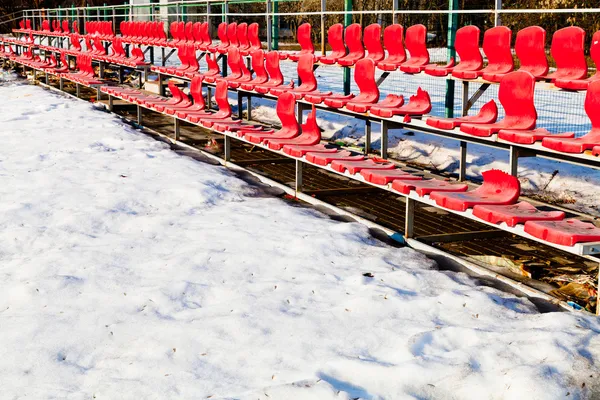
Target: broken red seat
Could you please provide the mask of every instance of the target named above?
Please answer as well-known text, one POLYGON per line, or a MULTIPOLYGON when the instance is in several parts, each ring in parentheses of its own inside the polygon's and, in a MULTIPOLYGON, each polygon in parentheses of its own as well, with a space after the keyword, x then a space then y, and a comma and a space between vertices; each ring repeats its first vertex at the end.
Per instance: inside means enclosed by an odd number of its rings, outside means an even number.
POLYGON ((331 26, 328 30, 327 34, 327 38, 328 42, 331 47, 332 51, 326 56, 320 57, 319 61, 324 64, 335 64, 341 58, 345 56, 347 51, 343 41, 344 26, 339 23, 331 26))
POLYGON ((215 80, 221 76, 220 69, 216 59, 215 55, 210 53, 206 53, 205 59, 207 63, 208 69, 207 71, 201 72, 196 73, 197 76, 201 76, 206 83, 213 83, 217 81, 215 80))
POLYGON ((429 53, 426 46, 427 28, 421 24, 411 25, 406 31, 405 45, 410 55, 409 59, 400 65, 400 70, 403 72, 413 74, 421 72, 429 62, 429 53))
MULTIPOLYGON (((375 105, 370 108, 370 112, 371 114, 386 118, 390 118, 396 115, 423 115, 431 111, 432 106, 429 95, 428 93, 419 87, 416 95, 410 97, 408 105, 394 106, 386 106, 385 101, 386 103, 387 98, 382 102, 375 105)), ((398 97, 391 98, 387 103, 389 104, 398 97)))
POLYGON ((321 132, 316 120, 316 111, 313 105, 312 110, 309 114, 305 123, 301 127, 301 132, 299 135, 292 138, 279 138, 269 137, 264 140, 264 143, 267 144, 270 149, 275 150, 281 150, 284 145, 301 145, 312 146, 318 144, 321 140, 321 132))
POLYGON ((283 86, 284 79, 280 67, 280 61, 278 52, 274 51, 266 53, 265 60, 265 69, 269 78, 267 82, 262 84, 254 84, 250 82, 241 84, 241 88, 245 90, 254 90, 259 93, 265 94, 269 92, 270 89, 283 86))
POLYGON ((218 109, 218 111, 214 113, 208 113, 204 110, 196 112, 186 112, 186 120, 196 124, 201 123, 205 120, 210 120, 214 121, 219 120, 226 120, 231 117, 232 113, 231 107, 228 100, 228 87, 226 81, 220 81, 216 83, 215 94, 215 98, 218 109))
POLYGON ((382 61, 385 57, 385 53, 381 41, 381 24, 375 23, 366 27, 364 31, 363 38, 364 44, 367 51, 368 52, 366 58, 373 60, 376 65, 380 61, 382 61))
POLYGON ((517 34, 515 44, 515 51, 520 63, 519 70, 530 72, 536 79, 540 79, 548 73, 549 67, 545 49, 546 35, 546 31, 542 28, 538 26, 531 26, 520 30, 517 34))
POLYGON ((364 159, 364 156, 360 155, 354 155, 353 156, 351 152, 344 150, 333 153, 328 153, 318 152, 314 153, 310 152, 305 154, 305 157, 307 161, 321 166, 325 166, 331 163, 335 160, 360 161, 364 159))
POLYGON ((503 129, 498 132, 498 138, 515 143, 524 144, 532 144, 538 141, 541 141, 545 138, 573 138, 575 133, 566 133, 554 134, 550 132, 544 128, 537 128, 533 130, 513 130, 503 129))
POLYGON ((524 71, 515 71, 508 74, 501 79, 498 98, 505 111, 505 118, 498 122, 486 124, 479 124, 463 123, 460 127, 461 131, 475 136, 488 137, 497 132, 503 129, 522 130, 530 130, 535 128, 537 116, 534 100, 535 79, 531 73, 524 71))
POLYGON ((263 50, 259 49, 251 52, 251 63, 252 69, 256 77, 247 82, 241 82, 239 86, 240 87, 245 90, 253 90, 256 85, 268 83, 269 77, 265 68, 265 56, 263 50))
POLYGON ((356 174, 366 169, 373 170, 392 170, 396 168, 395 164, 382 159, 349 160, 345 160, 334 160, 331 164, 331 168, 336 171, 342 173, 346 171, 352 175, 356 174))
POLYGON ((520 195, 520 184, 517 178, 500 170, 489 170, 483 172, 483 184, 475 190, 462 193, 449 193, 435 192, 431 193, 430 198, 436 201, 437 205, 453 210, 460 211, 466 211, 467 209, 479 204, 488 205, 488 204, 501 205, 505 205, 514 204, 520 195))
POLYGON ((551 47, 551 53, 556 63, 556 71, 543 77, 545 79, 553 81, 557 79, 574 80, 584 79, 587 75, 587 64, 584 53, 585 37, 585 32, 581 27, 571 26, 557 30, 553 35, 551 47))
POLYGON ((472 72, 480 70, 483 65, 483 60, 479 48, 480 31, 478 27, 472 25, 459 28, 456 33, 455 48, 457 54, 460 60, 459 64, 455 66, 453 57, 446 66, 430 65, 426 66, 424 70, 427 74, 434 76, 446 76, 454 71, 468 71, 472 72))
POLYGON ((213 129, 214 130, 222 133, 227 131, 232 132, 238 133, 238 136, 242 137, 244 132, 256 132, 260 131, 273 133, 271 132, 275 131, 271 129, 265 129, 265 127, 260 125, 252 124, 243 121, 238 119, 229 118, 222 120, 211 120, 207 125, 204 120, 202 124, 213 129))
POLYGON ((570 219, 559 221, 529 221, 525 222, 524 229, 525 232, 535 237, 551 243, 566 246, 573 246, 578 243, 583 242, 591 242, 600 241, 600 229, 593 224, 575 219, 570 219))
POLYGON ((541 211, 529 203, 523 201, 512 205, 475 205, 473 208, 473 215, 485 221, 495 224, 505 223, 509 227, 513 227, 519 224, 523 224, 528 221, 554 221, 564 219, 565 213, 561 211, 541 211))
POLYGON ((575 138, 566 138, 548 137, 541 140, 544 147, 563 152, 572 153, 581 153, 587 150, 590 150, 597 146, 600 146, 600 79, 591 83, 588 88, 585 99, 585 110, 591 122, 592 129, 588 133, 581 137, 575 138))
POLYGON ((464 123, 479 124, 486 124, 493 123, 497 120, 498 114, 498 108, 494 100, 491 100, 482 107, 477 115, 454 118, 446 118, 430 117, 426 119, 426 124, 440 129, 449 130, 453 129, 464 123))
POLYGON ((278 98, 276 109, 277 115, 281 123, 282 128, 272 133, 260 132, 255 134, 251 133, 244 134, 245 139, 253 143, 260 143, 267 138, 290 139, 299 135, 300 129, 295 113, 295 108, 296 102, 294 96, 288 93, 284 93, 278 98))
POLYGON ((488 65, 477 73, 485 80, 492 82, 499 82, 503 77, 514 69, 514 65, 511 47, 511 42, 512 32, 507 26, 497 26, 486 31, 484 35, 483 48, 485 54, 488 60, 488 65))
POLYGON ((365 52, 361 36, 362 36, 362 28, 360 24, 352 24, 345 28, 344 38, 347 49, 348 47, 348 52, 345 56, 338 59, 337 62, 339 65, 346 66, 351 66, 361 59, 365 57, 365 52))
POLYGON ((428 180, 413 180, 415 179, 407 180, 397 179, 392 181, 392 188, 401 193, 408 195, 413 190, 421 197, 429 194, 434 191, 439 192, 465 192, 469 187, 465 184, 453 183, 446 181, 434 179, 428 180))
POLYGON ((302 49, 298 52, 286 54, 281 52, 282 59, 289 59, 293 61, 299 61, 300 57, 306 54, 314 55, 314 48, 311 36, 311 25, 308 23, 303 23, 298 27, 297 32, 297 41, 301 48, 302 49))
POLYGON ((596 67, 596 71, 594 75, 586 79, 554 79, 554 85, 560 88, 571 90, 586 90, 590 83, 597 80, 600 80, 600 31, 598 31, 593 35, 590 50, 590 56, 594 62, 596 67))
POLYGON ((324 144, 306 145, 292 145, 288 144, 283 146, 283 151, 287 154, 294 157, 301 157, 310 152, 315 153, 336 153, 339 149, 335 147, 328 147, 324 144))
POLYGON ((366 181, 375 184, 382 185, 386 185, 393 181, 397 179, 404 180, 422 180, 422 177, 413 175, 398 168, 393 169, 362 169, 360 172, 366 181))
POLYGON ((315 77, 313 69, 314 61, 314 56, 311 54, 304 54, 299 57, 297 69, 299 79, 302 83, 297 87, 293 88, 287 87, 278 87, 269 89, 269 93, 277 97, 281 96, 284 93, 290 93, 298 100, 302 99, 305 95, 315 94, 322 95, 331 95, 331 92, 319 92, 317 89, 317 81, 315 77))
POLYGON ((398 24, 392 24, 384 29, 383 38, 384 46, 387 51, 387 56, 376 65, 380 70, 389 71, 394 71, 398 69, 402 63, 406 62, 406 53, 403 38, 403 27, 398 24))

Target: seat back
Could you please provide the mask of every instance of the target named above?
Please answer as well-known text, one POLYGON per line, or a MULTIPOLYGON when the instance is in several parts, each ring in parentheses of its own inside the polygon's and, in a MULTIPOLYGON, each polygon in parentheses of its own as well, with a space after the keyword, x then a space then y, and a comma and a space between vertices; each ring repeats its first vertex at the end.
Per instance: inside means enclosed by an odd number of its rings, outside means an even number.
POLYGON ((569 78, 574 79, 581 79, 587 76, 587 65, 584 54, 585 31, 579 27, 571 26, 559 30, 554 33, 551 46, 551 53, 556 63, 557 70, 570 71, 569 78))
POLYGON ((220 75, 220 68, 218 64, 215 56, 214 56, 209 52, 207 52, 206 56, 206 60, 208 68, 208 72, 212 75, 220 75))
POLYGON ((183 99, 183 95, 182 91, 178 88, 173 80, 169 80, 167 84, 168 88, 171 93, 174 100, 180 101, 183 99))
POLYGON ((282 127, 279 132, 294 133, 299 133, 299 128, 298 123, 295 112, 295 107, 296 103, 294 95, 288 92, 281 94, 278 98, 276 109, 277 115, 281 123, 282 127))
POLYGON ((194 41, 193 28, 194 23, 190 21, 185 24, 185 26, 184 33, 186 42, 187 41, 191 41, 192 42, 194 41))
POLYGON ((331 55, 337 57, 343 57, 346 53, 346 49, 343 38, 344 28, 343 24, 339 23, 333 25, 328 29, 327 38, 329 44, 330 44, 332 51, 331 55))
POLYGON ((313 69, 314 63, 314 55, 306 53, 301 55, 300 56, 298 61, 297 72, 299 79, 301 83, 300 87, 307 90, 315 90, 317 87, 317 81, 315 77, 313 69))
POLYGON ((488 60, 488 66, 486 67, 486 71, 492 71, 500 73, 506 73, 512 71, 514 67, 511 49, 511 40, 512 32, 507 26, 496 26, 485 31, 483 42, 483 49, 488 60))
POLYGON ((167 36, 165 30, 164 22, 163 21, 159 21, 157 25, 158 25, 157 30, 158 34, 158 38, 162 40, 166 40, 167 38, 167 36))
POLYGON ((227 63, 231 71, 230 77, 236 78, 241 77, 243 72, 241 67, 243 64, 243 60, 241 56, 237 47, 231 47, 228 51, 227 63))
POLYGON ((262 49, 258 49, 251 52, 251 62, 252 68, 256 76, 255 79, 264 82, 268 81, 268 76, 267 72, 265 68, 265 57, 264 53, 262 49))
POLYGON ((356 101, 372 103, 376 103, 379 99, 380 93, 375 78, 375 62, 369 58, 359 60, 355 65, 354 74, 354 79, 361 93, 356 98, 350 101, 356 101))
POLYGON ((205 102, 204 97, 202 91, 202 76, 195 76, 192 80, 190 86, 190 94, 194 102, 199 108, 204 109, 205 107, 205 102))
POLYGON ((175 21, 170 24, 169 31, 172 38, 172 39, 177 40, 179 39, 178 35, 177 26, 178 28, 178 23, 179 22, 175 21))
POLYGON ((69 34, 70 32, 69 26, 69 22, 68 20, 64 20, 62 23, 62 29, 64 33, 69 34))
POLYGON ((199 65, 198 61, 196 57, 196 51, 195 47, 193 43, 186 44, 187 48, 187 55, 190 67, 190 70, 197 71, 199 70, 199 65))
POLYGON ((221 45, 225 46, 229 44, 228 34, 227 33, 228 27, 227 23, 223 22, 219 24, 217 31, 217 35, 221 43, 221 45))
POLYGON ((227 81, 223 80, 219 80, 216 85, 215 94, 215 98, 219 113, 220 116, 228 117, 232 115, 231 107, 228 100, 228 85, 227 81))
POLYGON ((520 70, 528 71, 536 77, 547 75, 549 68, 545 50, 546 35, 546 31, 542 28, 538 26, 531 26, 520 30, 517 34, 515 44, 515 51, 520 63, 520 70))
POLYGON ((201 24, 200 31, 201 42, 205 45, 207 46, 213 43, 212 42, 212 41, 209 30, 209 22, 205 22, 201 24))
POLYGON ((459 28, 456 33, 455 49, 460 59, 460 63, 454 70, 471 71, 475 71, 481 69, 483 65, 483 59, 479 49, 479 45, 480 31, 478 27, 472 25, 459 28))
POLYGON ((246 23, 242 23, 238 25, 237 30, 237 37, 239 44, 240 49, 246 49, 250 47, 250 45, 248 37, 248 24, 246 23))
MULTIPOLYGON (((505 120, 519 123, 519 126, 530 124, 534 128, 537 118, 537 113, 534 102, 534 97, 535 79, 532 74, 526 71, 515 71, 506 75, 501 79, 500 84, 498 98, 505 111, 505 120)), ((525 130, 531 128, 521 128, 525 130)))
POLYGON ((383 47, 381 41, 381 24, 375 23, 370 25, 365 28, 363 38, 365 46, 368 52, 367 58, 371 59, 376 62, 383 60, 384 56, 384 52, 383 47))
POLYGON ((427 28, 421 24, 415 24, 406 29, 405 45, 410 55, 411 64, 419 64, 423 65, 429 63, 429 54, 426 46, 427 28))
POLYGON ((276 51, 271 51, 266 54, 266 63, 265 67, 269 76, 269 82, 275 85, 279 85, 283 83, 284 79, 283 75, 280 68, 280 62, 279 53, 276 51))
POLYGON ((227 27, 227 34, 230 46, 236 46, 236 48, 239 44, 239 41, 237 37, 237 23, 233 22, 234 23, 230 23, 227 27))
POLYGON ((253 23, 248 26, 248 38, 250 45, 251 49, 261 49, 262 45, 259 36, 259 24, 257 23, 253 23))
POLYGON ((140 62, 144 62, 145 60, 145 56, 141 48, 139 47, 133 47, 131 51, 131 58, 135 60, 140 62))
POLYGON ((301 53, 314 53, 314 47, 312 42, 311 33, 311 25, 308 23, 303 23, 298 27, 297 32, 297 41, 301 48, 301 53))
POLYGON ((595 32, 592 38, 592 41, 590 47, 590 56, 594 63, 596 67, 596 71, 595 75, 600 77, 600 29, 599 31, 595 32))
POLYGON ((590 133, 596 134, 600 134, 600 80, 595 80, 590 83, 587 89, 585 100, 585 105, 584 105, 586 113, 591 121, 592 129, 590 133))
POLYGON ((316 110, 313 104, 311 111, 308 116, 306 122, 302 125, 301 134, 303 139, 307 139, 314 138, 317 142, 321 140, 321 131, 317 123, 316 116, 316 110))
POLYGON ((203 40, 201 32, 202 27, 202 23, 201 22, 197 22, 193 24, 192 32, 193 36, 193 40, 198 44, 203 43, 203 40))
POLYGON ((402 25, 396 24, 392 24, 384 29, 383 38, 385 48, 388 52, 388 57, 393 59, 398 62, 403 62, 406 58, 406 51, 404 46, 403 33, 404 30, 402 25))
POLYGON ((358 58, 364 57, 364 49, 362 39, 362 28, 360 24, 352 24, 345 28, 345 33, 344 37, 345 43, 348 49, 348 55, 352 55, 358 58))

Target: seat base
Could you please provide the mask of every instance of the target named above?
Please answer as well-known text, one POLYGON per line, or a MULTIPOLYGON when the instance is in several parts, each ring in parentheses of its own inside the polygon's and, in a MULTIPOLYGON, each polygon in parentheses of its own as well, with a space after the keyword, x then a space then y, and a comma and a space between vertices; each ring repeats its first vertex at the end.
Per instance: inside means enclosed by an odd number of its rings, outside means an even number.
POLYGON ((473 209, 473 215, 483 220, 494 224, 498 224, 504 222, 508 227, 513 227, 519 224, 523 224, 528 221, 541 221, 560 220, 564 219, 565 213, 561 211, 540 211, 528 202, 521 202, 511 205, 476 205, 473 209))
POLYGON ((582 242, 587 242, 600 241, 600 228, 596 228, 594 224, 573 219, 558 221, 527 221, 524 226, 524 231, 537 238, 560 245, 567 246, 573 246, 577 243, 582 242))
POLYGON ((392 182, 392 188, 397 191, 404 194, 409 194, 412 189, 421 197, 429 194, 434 191, 441 192, 463 192, 467 191, 468 187, 466 184, 461 184, 459 183, 455 184, 445 181, 435 179, 427 180, 403 180, 397 179, 392 182))

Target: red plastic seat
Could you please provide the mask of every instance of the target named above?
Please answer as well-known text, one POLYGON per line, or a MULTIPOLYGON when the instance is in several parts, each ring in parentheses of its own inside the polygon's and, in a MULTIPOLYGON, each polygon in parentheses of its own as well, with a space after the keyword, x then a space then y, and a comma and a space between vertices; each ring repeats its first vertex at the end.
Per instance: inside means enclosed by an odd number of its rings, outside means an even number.
POLYGON ((262 49, 262 45, 260 41, 259 34, 259 23, 253 23, 248 26, 247 35, 248 39, 249 47, 241 51, 242 55, 246 56, 252 53, 253 51, 262 49))
POLYGON ((589 84, 592 82, 600 79, 600 31, 598 31, 593 35, 590 50, 590 56, 595 64, 596 68, 596 71, 594 75, 586 79, 554 79, 554 85, 560 88, 571 90, 586 90, 589 84))
POLYGON ((245 139, 253 143, 260 143, 266 139, 290 139, 299 135, 300 130, 295 113, 295 108, 296 102, 294 96, 288 93, 283 93, 278 99, 276 108, 277 114, 282 126, 282 128, 272 133, 267 133, 261 132, 257 133, 249 132, 243 135, 245 139))
POLYGON ((157 111, 158 112, 165 113, 169 115, 175 115, 179 111, 186 110, 192 106, 192 101, 182 90, 175 86, 174 90, 180 93, 176 94, 172 92, 173 95, 181 98, 181 101, 176 104, 154 103, 150 102, 148 103, 149 107, 157 111))
POLYGON ((555 79, 578 80, 587 77, 587 65, 584 53, 585 37, 585 31, 579 27, 572 26, 560 29, 554 33, 551 46, 551 52, 556 64, 556 71, 548 75, 544 76, 545 79, 554 81, 555 79))
POLYGON ((248 36, 248 24, 246 23, 240 23, 237 27, 237 37, 239 45, 238 44, 238 49, 243 56, 244 52, 249 50, 250 46, 250 44, 248 36))
POLYGON ((197 75, 201 75, 203 78, 203 80, 209 83, 213 83, 216 82, 216 79, 221 76, 219 66, 217 62, 214 54, 207 53, 205 59, 207 63, 208 69, 207 71, 201 73, 197 73, 197 75))
POLYGON ((232 72, 231 74, 223 78, 217 78, 217 80, 221 79, 227 81, 229 86, 233 88, 239 88, 242 83, 246 83, 252 81, 252 74, 246 65, 244 60, 239 51, 237 47, 233 47, 229 49, 228 58, 228 64, 232 72))
POLYGON ((429 53, 426 46, 427 28, 421 24, 417 24, 407 28, 406 32, 405 43, 406 48, 410 54, 410 58, 400 65, 400 70, 404 72, 413 74, 421 72, 429 62, 429 53))
POLYGON ((344 28, 342 24, 338 23, 333 25, 328 29, 327 38, 328 42, 331 47, 332 51, 326 56, 321 57, 319 61, 324 64, 329 64, 329 65, 337 63, 338 60, 346 55, 346 49, 343 38, 344 28))
POLYGON ((316 120, 316 111, 313 105, 312 110, 309 114, 305 123, 301 127, 301 133, 297 136, 288 139, 284 138, 274 138, 271 136, 265 139, 264 142, 271 150, 281 150, 285 145, 308 146, 313 146, 317 144, 321 141, 321 132, 316 120))
POLYGON ((228 86, 226 81, 220 81, 216 83, 215 98, 218 109, 218 112, 207 114, 203 111, 191 113, 186 113, 186 120, 196 124, 200 123, 204 126, 209 127, 216 122, 229 119, 231 117, 232 113, 231 107, 228 100, 228 86))
POLYGON ((253 90, 256 85, 267 83, 269 79, 267 72, 265 68, 265 56, 263 50, 260 49, 252 51, 251 56, 251 64, 255 77, 251 81, 241 83, 240 87, 245 90, 253 90))
POLYGON ((335 153, 339 150, 335 147, 328 147, 321 143, 313 145, 292 145, 288 144, 283 146, 283 151, 287 154, 294 157, 302 157, 306 154, 310 152, 315 153, 335 153))
POLYGON ((584 242, 591 242, 600 241, 600 228, 595 227, 592 223, 585 222, 575 219, 569 219, 560 221, 526 221, 524 227, 524 231, 535 237, 551 243, 566 246, 573 246, 577 243, 584 242))
POLYGON ((384 101, 375 105, 370 108, 370 113, 381 117, 390 118, 395 115, 423 115, 431 111, 432 106, 430 98, 428 93, 419 87, 415 96, 411 96, 407 105, 395 106, 388 106, 385 104, 392 104, 398 97, 394 95, 388 95, 384 101))
MULTIPOLYGON (((368 111, 371 107, 379 101, 380 93, 375 78, 375 62, 371 59, 367 58, 357 62, 354 73, 354 78, 360 91, 359 95, 349 100, 345 105, 347 109, 357 112, 363 113, 368 111)), ((324 101, 329 105, 327 100, 324 101)))
POLYGON ((398 24, 392 24, 384 29, 383 36, 384 46, 387 51, 387 56, 381 61, 377 65, 378 68, 385 71, 393 71, 399 68, 401 64, 406 61, 406 52, 404 47, 403 34, 403 27, 398 24))
POLYGON ((491 100, 482 107, 477 115, 473 116, 467 116, 455 118, 446 118, 430 117, 426 120, 426 124, 440 129, 449 130, 453 129, 464 123, 479 124, 488 124, 493 123, 497 120, 498 114, 498 108, 494 100, 491 100))
POLYGON ((362 28, 360 24, 352 24, 345 28, 344 38, 346 46, 348 49, 348 54, 338 59, 338 64, 344 66, 351 66, 355 64, 360 59, 364 58, 365 54, 363 43, 361 38, 362 32, 362 28))
POLYGON ((381 26, 377 22, 366 27, 364 31, 363 38, 365 47, 368 52, 366 58, 372 59, 376 64, 384 59, 385 55, 381 40, 381 26))
POLYGON ((518 199, 520 195, 520 184, 517 178, 502 171, 498 170, 489 170, 483 172, 483 184, 475 190, 462 193, 449 193, 435 192, 431 193, 430 198, 436 201, 437 205, 450 209, 458 211, 466 211, 467 209, 479 204, 484 205, 507 205, 514 204, 518 199))
POLYGON ((416 180, 412 179, 408 180, 396 179, 392 181, 392 188, 401 193, 408 195, 413 190, 421 197, 429 194, 432 192, 465 192, 469 187, 465 184, 455 184, 445 181, 435 179, 427 180, 416 180))
POLYGON ((360 172, 366 181, 375 184, 382 185, 386 185, 393 181, 397 179, 402 180, 422 180, 422 177, 411 174, 400 169, 396 168, 397 169, 362 169, 360 172))
POLYGON ((567 133, 553 134, 544 128, 537 128, 533 130, 513 130, 503 129, 498 132, 498 138, 504 140, 509 141, 514 143, 525 144, 532 144, 538 141, 541 141, 545 138, 573 138, 575 133, 567 133))
POLYGON ((561 211, 541 211, 529 203, 525 202, 521 202, 511 205, 475 205, 473 208, 473 215, 485 221, 495 224, 499 224, 503 222, 509 227, 513 227, 519 224, 523 224, 528 221, 554 221, 564 219, 565 213, 561 211))
POLYGON ((208 46, 207 50, 213 53, 223 49, 223 52, 226 52, 226 48, 229 46, 229 42, 227 32, 227 23, 223 22, 218 25, 217 31, 217 35, 221 43, 208 46))
POLYGON ((315 153, 311 152, 304 154, 307 161, 318 165, 325 166, 331 163, 335 160, 360 161, 364 159, 364 156, 360 155, 354 155, 353 156, 351 152, 344 150, 333 153, 329 153, 317 152, 315 153))
POLYGON ((297 88, 281 87, 271 88, 268 93, 278 97, 285 93, 293 94, 297 100, 302 99, 303 96, 310 94, 314 92, 319 94, 330 95, 332 92, 317 92, 317 81, 315 77, 313 69, 314 61, 314 56, 311 54, 304 54, 299 58, 297 67, 298 75, 301 83, 297 88))
POLYGON ((433 76, 445 76, 456 71, 468 71, 472 72, 480 70, 483 65, 483 60, 479 48, 480 31, 478 27, 471 25, 457 29, 454 48, 460 59, 459 65, 454 66, 454 59, 451 59, 449 64, 444 66, 434 65, 429 65, 425 67, 424 72, 433 76))
MULTIPOLYGON (((305 54, 309 54, 314 55, 314 47, 312 42, 311 33, 311 25, 308 23, 303 23, 298 27, 297 32, 297 41, 301 48, 299 52, 288 54, 283 58, 287 58, 293 61, 299 61, 300 57, 305 54)), ((285 54, 284 52, 280 54, 285 54)))
MULTIPOLYGON (((231 22, 227 27, 227 35, 229 42, 229 46, 227 50, 232 49, 230 48, 236 47, 236 49, 239 45, 239 42, 237 34, 238 24, 235 22, 231 22)), ((223 54, 227 53, 229 51, 224 51, 223 49, 219 49, 218 51, 223 54)))
POLYGON ((546 31, 542 28, 538 26, 530 26, 519 31, 516 36, 515 49, 516 54, 520 62, 520 66, 519 70, 529 72, 537 79, 545 76, 548 72, 549 68, 545 50, 546 35, 546 31))
POLYGON ((485 124, 477 124, 463 123, 460 127, 460 131, 476 136, 488 137, 502 129, 525 130, 535 129, 537 114, 534 103, 534 96, 535 78, 529 72, 523 71, 514 71, 502 78, 500 85, 498 98, 505 111, 505 118, 495 123, 485 124))
POLYGON ((587 150, 590 150, 597 146, 600 146, 600 79, 591 83, 588 87, 585 100, 585 110, 591 122, 592 129, 588 133, 581 137, 577 138, 563 138, 549 137, 542 140, 542 146, 558 151, 570 153, 581 153, 587 150))
POLYGON ((381 159, 366 159, 364 160, 334 160, 331 164, 331 168, 336 171, 342 173, 346 171, 350 174, 353 175, 367 169, 372 170, 392 170, 396 168, 395 164, 381 159))
MULTIPOLYGON (((270 51, 272 52, 267 53, 265 59, 266 60, 265 67, 267 72, 269 76, 269 81, 264 84, 258 84, 251 88, 245 84, 242 84, 242 88, 245 90, 253 90, 259 93, 263 94, 267 94, 271 89, 275 88, 279 88, 284 86, 284 78, 280 68, 280 60, 279 53, 275 51, 270 51)), ((293 87, 293 82, 290 86, 293 87)))
POLYGON ((204 97, 202 91, 202 77, 196 76, 191 80, 190 89, 190 94, 193 100, 193 105, 190 106, 184 109, 176 110, 176 114, 178 118, 185 119, 189 113, 193 113, 206 112, 204 113, 209 114, 205 109, 205 104, 204 97))
POLYGON ((487 30, 484 35, 483 49, 488 60, 488 65, 478 73, 485 80, 492 82, 499 82, 503 77, 514 69, 514 65, 511 48, 511 43, 512 31, 507 27, 503 26, 499 26, 487 30))
POLYGON ((209 22, 205 22, 201 24, 199 32, 200 38, 200 43, 198 46, 199 49, 203 51, 208 51, 209 47, 213 46, 212 45, 212 39, 210 35, 209 28, 209 22))

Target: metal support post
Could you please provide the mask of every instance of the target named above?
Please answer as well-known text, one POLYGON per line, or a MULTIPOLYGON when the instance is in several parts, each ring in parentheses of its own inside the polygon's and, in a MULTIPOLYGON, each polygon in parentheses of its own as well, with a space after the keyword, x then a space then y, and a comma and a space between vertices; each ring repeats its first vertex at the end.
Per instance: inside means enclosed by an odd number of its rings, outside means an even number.
POLYGON ((302 192, 303 188, 303 162, 300 160, 296 160, 295 187, 295 191, 298 192, 302 192))
MULTIPOLYGON (((344 26, 346 27, 352 24, 352 14, 348 13, 351 12, 353 8, 352 0, 344 0, 344 12, 345 10, 344 19, 344 26)), ((351 85, 350 78, 351 80, 350 73, 350 69, 347 67, 343 67, 343 78, 344 94, 349 96, 350 92, 350 83, 351 85)))
POLYGON ((298 125, 300 125, 301 127, 303 120, 303 112, 305 108, 305 105, 302 103, 298 102, 297 105, 297 117, 298 125))
POLYGON ((119 68, 118 75, 119 83, 122 84, 124 80, 124 69, 122 65, 120 65, 119 68))
POLYGON ((469 89, 469 82, 467 81, 463 81, 462 106, 462 116, 466 116, 468 112, 469 89))
POLYGON ((104 78, 104 64, 101 60, 99 63, 99 78, 102 79, 104 78))
POLYGON ((165 53, 165 49, 163 46, 161 49, 161 62, 162 66, 164 66, 166 65, 166 61, 165 57, 166 57, 165 53))
POLYGON ((241 92, 239 90, 237 93, 237 100, 238 114, 238 118, 241 120, 243 117, 243 97, 241 92))
POLYGON ((250 93, 247 97, 247 119, 249 122, 252 118, 251 116, 252 106, 252 102, 251 104, 252 99, 252 95, 250 93))
POLYGON ((381 123, 381 158, 386 159, 388 158, 387 152, 388 146, 388 123, 386 120, 382 120, 381 123))
POLYGON ((79 99, 80 95, 80 84, 78 83, 76 83, 76 97, 78 97, 79 99))
POLYGON ((398 22, 398 18, 396 12, 397 11, 399 7, 398 0, 393 0, 393 4, 392 5, 393 9, 392 16, 392 22, 395 24, 399 23, 398 22))
POLYGON ((61 77, 59 77, 59 88, 62 92, 64 85, 63 78, 61 77))
POLYGON ((272 15, 271 4, 271 0, 265 0, 266 8, 266 14, 265 14, 267 29, 266 28, 267 40, 267 50, 269 51, 273 50, 272 36, 273 26, 272 18, 271 13, 272 15))
POLYGON ((414 237, 414 218, 415 204, 415 200, 410 198, 406 198, 405 223, 405 227, 404 238, 410 238, 414 237))
POLYGON ((206 106, 209 111, 211 109, 212 97, 212 87, 208 86, 207 87, 207 91, 206 106))
POLYGON ((459 181, 465 181, 466 177, 466 166, 467 146, 467 142, 463 141, 460 141, 460 146, 459 167, 459 181))
POLYGON ((113 96, 109 94, 108 97, 108 110, 111 112, 113 112, 114 106, 114 98, 113 96))
POLYGON ((518 165, 519 151, 517 147, 511 145, 510 150, 509 169, 510 169, 509 173, 514 176, 516 177, 518 173, 518 165))
POLYGON ((141 127, 143 123, 143 108, 139 105, 136 106, 137 110, 137 124, 141 127))
MULTIPOLYGON (((451 59, 456 57, 455 44, 456 32, 458 24, 458 14, 453 13, 448 16, 447 48, 448 54, 447 59, 448 63, 451 59)), ((454 110, 454 103, 455 81, 447 78, 446 83, 445 110, 445 116, 452 119, 454 110)), ((449 0, 449 10, 452 11, 459 8, 458 0, 449 0)))
POLYGON ((365 119, 365 129, 364 150, 364 154, 367 155, 370 153, 371 149, 371 133, 372 129, 371 124, 371 120, 367 119, 366 121, 365 119))
POLYGON ((180 120, 176 117, 174 117, 174 137, 176 141, 179 141, 180 137, 180 120))
POLYGON ((278 47, 279 33, 279 15, 277 15, 279 11, 279 0, 273 0, 272 11, 273 12, 272 19, 272 33, 271 37, 272 41, 272 49, 278 50, 279 46, 278 47))
POLYGON ((494 25, 497 26, 501 25, 502 24, 501 20, 501 16, 498 11, 501 10, 502 10, 502 0, 495 0, 495 6, 494 21, 494 25))
POLYGON ((321 27, 321 55, 324 56, 326 55, 326 44, 325 39, 326 35, 325 28, 325 22, 326 0, 321 0, 321 13, 320 17, 321 27))
POLYGON ((227 163, 228 162, 231 160, 231 137, 227 135, 225 135, 224 138, 224 159, 227 163))

